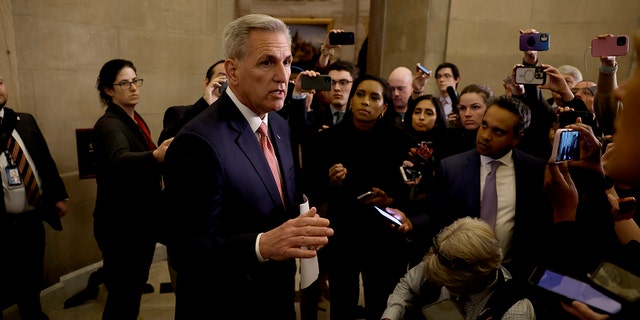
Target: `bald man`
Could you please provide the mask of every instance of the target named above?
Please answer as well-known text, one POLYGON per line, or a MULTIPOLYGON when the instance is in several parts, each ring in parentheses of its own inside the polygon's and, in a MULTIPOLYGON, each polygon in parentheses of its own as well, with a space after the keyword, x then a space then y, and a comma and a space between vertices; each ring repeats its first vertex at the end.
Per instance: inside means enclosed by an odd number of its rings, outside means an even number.
POLYGON ((403 119, 408 107, 409 98, 411 97, 413 76, 412 71, 405 67, 401 66, 396 68, 389 74, 388 81, 392 91, 392 96, 395 110, 400 115, 400 119, 403 119))

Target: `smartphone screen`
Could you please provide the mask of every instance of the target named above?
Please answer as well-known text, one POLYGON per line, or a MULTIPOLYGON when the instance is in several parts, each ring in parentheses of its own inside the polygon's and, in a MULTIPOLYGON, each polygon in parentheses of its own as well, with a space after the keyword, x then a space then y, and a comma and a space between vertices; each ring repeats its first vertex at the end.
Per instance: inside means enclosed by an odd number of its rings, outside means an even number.
POLYGON ((552 159, 556 162, 571 160, 576 160, 580 159, 580 149, 579 132, 571 130, 563 129, 558 129, 554 138, 554 144, 552 154, 552 159))
POLYGON ((385 211, 376 206, 373 207, 383 216, 389 220, 397 226, 401 226, 402 225, 401 221, 397 219, 397 218, 385 211))
POLYGON ((640 300, 640 277, 612 263, 605 261, 598 268, 590 277, 595 284, 624 299, 632 303, 640 300))
POLYGON ((598 291, 588 284, 570 277, 559 274, 544 268, 536 268, 530 279, 531 283, 537 286, 571 299, 580 301, 590 306, 611 314, 617 314, 621 309, 621 304, 613 299, 598 291))

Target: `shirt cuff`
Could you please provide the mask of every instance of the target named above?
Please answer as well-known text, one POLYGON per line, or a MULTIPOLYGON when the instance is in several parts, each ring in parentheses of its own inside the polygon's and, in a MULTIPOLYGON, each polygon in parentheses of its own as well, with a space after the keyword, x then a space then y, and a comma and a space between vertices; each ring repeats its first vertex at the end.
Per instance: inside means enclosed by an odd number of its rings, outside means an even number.
POLYGON ((261 256, 259 248, 259 244, 262 233, 259 233, 256 238, 255 247, 255 252, 259 262, 265 262, 269 260, 267 259, 265 259, 261 256))

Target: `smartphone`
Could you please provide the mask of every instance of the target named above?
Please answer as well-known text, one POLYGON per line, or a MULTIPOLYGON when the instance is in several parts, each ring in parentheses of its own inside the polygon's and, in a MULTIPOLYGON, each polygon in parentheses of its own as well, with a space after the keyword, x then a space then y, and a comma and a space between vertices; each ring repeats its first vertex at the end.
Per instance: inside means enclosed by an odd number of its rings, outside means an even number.
POLYGON ((430 74, 430 70, 429 70, 420 64, 416 67, 424 73, 428 75, 430 74))
POLYGON ((225 90, 226 90, 228 86, 228 82, 226 81, 224 82, 222 82, 220 87, 219 89, 221 95, 225 90))
POLYGON ((553 148, 552 150, 551 161, 556 162, 560 162, 570 160, 576 160, 580 159, 580 145, 579 132, 570 129, 562 128, 556 130, 554 138, 553 148))
POLYGON ((520 44, 519 42, 520 51, 548 51, 550 44, 550 37, 549 33, 530 33, 526 34, 521 34, 520 37, 520 44))
POLYGON ((354 32, 331 32, 329 35, 329 44, 332 45, 354 45, 355 43, 355 37, 354 32))
POLYGON ((598 286, 631 303, 633 303, 640 300, 640 277, 608 261, 604 261, 599 266, 590 276, 590 279, 598 286))
POLYGON ((591 285, 573 278, 563 275, 541 267, 536 267, 528 280, 531 284, 567 298, 580 301, 592 307, 610 314, 615 314, 619 312, 622 307, 620 303, 610 297, 595 289, 591 285))
POLYGON ((516 84, 527 84, 542 85, 546 83, 546 74, 544 71, 544 67, 536 66, 517 66, 515 72, 515 78, 514 80, 516 84))
POLYGON ((402 225, 401 221, 397 219, 397 218, 385 211, 376 206, 373 207, 380 213, 380 214, 398 227, 402 225))
POLYGON ((576 118, 580 117, 583 123, 592 127, 592 129, 595 125, 595 114, 587 111, 566 111, 558 114, 558 121, 561 128, 566 126, 572 124, 576 123, 576 118))
POLYGON ((603 38, 596 38, 591 41, 591 54, 593 57, 612 56, 624 56, 628 53, 629 49, 629 37, 626 35, 622 35, 620 36, 611 37, 603 38))
POLYGON ((410 167, 402 166, 400 166, 400 170, 403 180, 406 182, 416 181, 421 175, 421 172, 410 167))
POLYGON ((427 320, 439 320, 443 319, 452 320, 465 320, 464 316, 462 315, 453 301, 449 299, 446 299, 427 305, 422 308, 422 312, 424 316, 427 320))
POLYGON ((372 191, 368 191, 368 192, 362 194, 357 197, 357 201, 358 200, 364 201, 374 197, 375 195, 372 191))
POLYGON ((301 78, 301 85, 302 89, 306 90, 327 91, 331 91, 331 84, 332 78, 327 75, 320 75, 315 77, 311 77, 303 74, 301 78))

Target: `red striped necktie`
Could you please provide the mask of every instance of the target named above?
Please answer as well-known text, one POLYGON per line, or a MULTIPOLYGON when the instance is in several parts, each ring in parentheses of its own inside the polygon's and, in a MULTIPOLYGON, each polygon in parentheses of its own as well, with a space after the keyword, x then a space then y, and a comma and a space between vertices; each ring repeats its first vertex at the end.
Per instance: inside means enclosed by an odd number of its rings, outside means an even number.
POLYGON ((278 167, 277 165, 277 161, 274 149, 269 138, 266 124, 263 121, 257 131, 260 135, 260 144, 262 148, 263 152, 270 167, 273 176, 277 185, 281 198, 284 204, 284 199, 281 180, 278 167))

